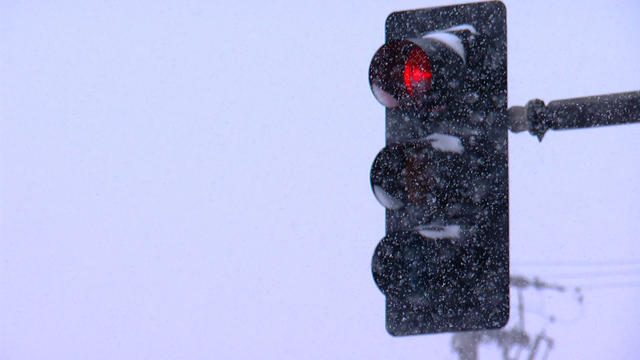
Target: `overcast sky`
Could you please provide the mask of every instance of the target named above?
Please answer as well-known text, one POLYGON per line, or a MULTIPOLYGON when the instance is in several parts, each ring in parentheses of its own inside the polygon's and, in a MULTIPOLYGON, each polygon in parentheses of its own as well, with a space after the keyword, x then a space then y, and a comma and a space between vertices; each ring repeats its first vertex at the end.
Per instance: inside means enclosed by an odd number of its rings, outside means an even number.
MULTIPOLYGON (((370 263, 374 248, 384 234, 384 211, 369 190, 370 163, 384 144, 384 111, 369 91, 367 75, 370 58, 384 40, 384 20, 391 11, 446 5, 451 1, 317 1, 219 1, 1 2, 0 10, 0 359, 433 359, 451 359, 450 334, 393 338, 384 329, 384 297, 372 280, 370 263)), ((568 294, 525 293, 532 326, 540 323, 556 341, 550 358, 637 358, 640 311, 636 302, 640 293, 640 125, 548 133, 541 144, 529 134, 509 135, 511 271, 571 286, 584 286, 582 307, 568 294), (544 325, 540 319, 555 314, 557 322, 544 325), (632 265, 609 266, 622 260, 632 265)), ((507 1, 509 104, 522 105, 534 97, 546 100, 640 90, 639 2, 635 1, 507 1)))

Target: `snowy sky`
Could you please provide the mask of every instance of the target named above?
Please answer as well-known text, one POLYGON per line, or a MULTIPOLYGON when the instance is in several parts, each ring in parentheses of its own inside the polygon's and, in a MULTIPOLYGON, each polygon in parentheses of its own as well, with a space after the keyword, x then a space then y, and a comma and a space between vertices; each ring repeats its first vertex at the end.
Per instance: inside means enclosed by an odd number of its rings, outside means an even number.
MULTIPOLYGON (((369 188, 370 163, 384 144, 384 111, 371 94, 367 78, 369 60, 384 39, 384 20, 391 11, 451 4, 446 1, 399 1, 390 2, 318 1, 219 1, 1 2, 0 17, 0 359, 320 359, 343 358, 390 359, 451 359, 450 334, 393 338, 384 329, 384 297, 371 279, 371 253, 384 234, 384 212, 369 188)), ((551 314, 558 320, 545 329, 556 341, 550 358, 630 358, 638 352, 640 271, 640 124, 605 128, 548 133, 541 145, 530 134, 509 135, 511 271, 570 286, 583 286, 584 303, 580 307, 571 294, 525 293, 532 326, 551 314)), ((639 1, 554 1, 506 1, 508 18, 509 104, 522 105, 532 98, 551 100, 640 89, 639 1)))

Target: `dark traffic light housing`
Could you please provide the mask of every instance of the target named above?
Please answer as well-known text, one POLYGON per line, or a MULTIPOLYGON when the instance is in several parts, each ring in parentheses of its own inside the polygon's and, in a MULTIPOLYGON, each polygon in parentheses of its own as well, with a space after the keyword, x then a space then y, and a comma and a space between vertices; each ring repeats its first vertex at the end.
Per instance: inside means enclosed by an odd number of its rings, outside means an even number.
POLYGON ((391 13, 386 22, 386 42, 375 54, 370 65, 369 78, 373 94, 386 108, 386 146, 375 158, 371 171, 371 186, 376 197, 386 209, 386 234, 376 247, 372 262, 373 279, 386 297, 386 328, 393 336, 497 328, 506 325, 509 311, 508 204, 506 10, 501 2, 478 3, 391 13))

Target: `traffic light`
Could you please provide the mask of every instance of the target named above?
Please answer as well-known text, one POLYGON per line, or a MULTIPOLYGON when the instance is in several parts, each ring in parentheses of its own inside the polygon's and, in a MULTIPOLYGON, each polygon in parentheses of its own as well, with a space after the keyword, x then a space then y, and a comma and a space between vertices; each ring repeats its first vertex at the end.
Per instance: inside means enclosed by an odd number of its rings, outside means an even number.
POLYGON ((502 3, 495 1, 391 13, 386 22, 386 42, 374 55, 368 72, 372 94, 386 109, 386 145, 375 158, 371 171, 371 184, 374 195, 386 209, 386 234, 376 247, 372 262, 373 278, 386 298, 386 328, 393 336, 497 328, 507 324, 509 309, 508 226, 508 204, 506 11, 502 3))

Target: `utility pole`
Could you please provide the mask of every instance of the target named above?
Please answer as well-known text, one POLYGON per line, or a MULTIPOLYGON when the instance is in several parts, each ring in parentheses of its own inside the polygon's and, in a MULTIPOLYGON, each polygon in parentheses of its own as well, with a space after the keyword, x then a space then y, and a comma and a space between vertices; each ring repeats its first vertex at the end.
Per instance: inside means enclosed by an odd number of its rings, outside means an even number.
MULTIPOLYGON (((533 335, 526 331, 525 324, 525 307, 523 290, 530 289, 537 291, 551 290, 561 292, 565 292, 567 288, 561 285, 549 283, 536 278, 531 279, 520 275, 511 275, 510 280, 510 287, 518 292, 517 311, 518 320, 514 326, 507 329, 455 333, 451 340, 451 347, 458 355, 459 360, 478 360, 478 353, 480 345, 487 344, 494 344, 500 349, 503 360, 518 360, 524 355, 526 360, 546 359, 554 344, 554 340, 545 333, 544 329, 533 335)), ((554 322, 554 316, 550 315, 547 321, 554 322)), ((579 292, 578 288, 574 289, 579 292)))

